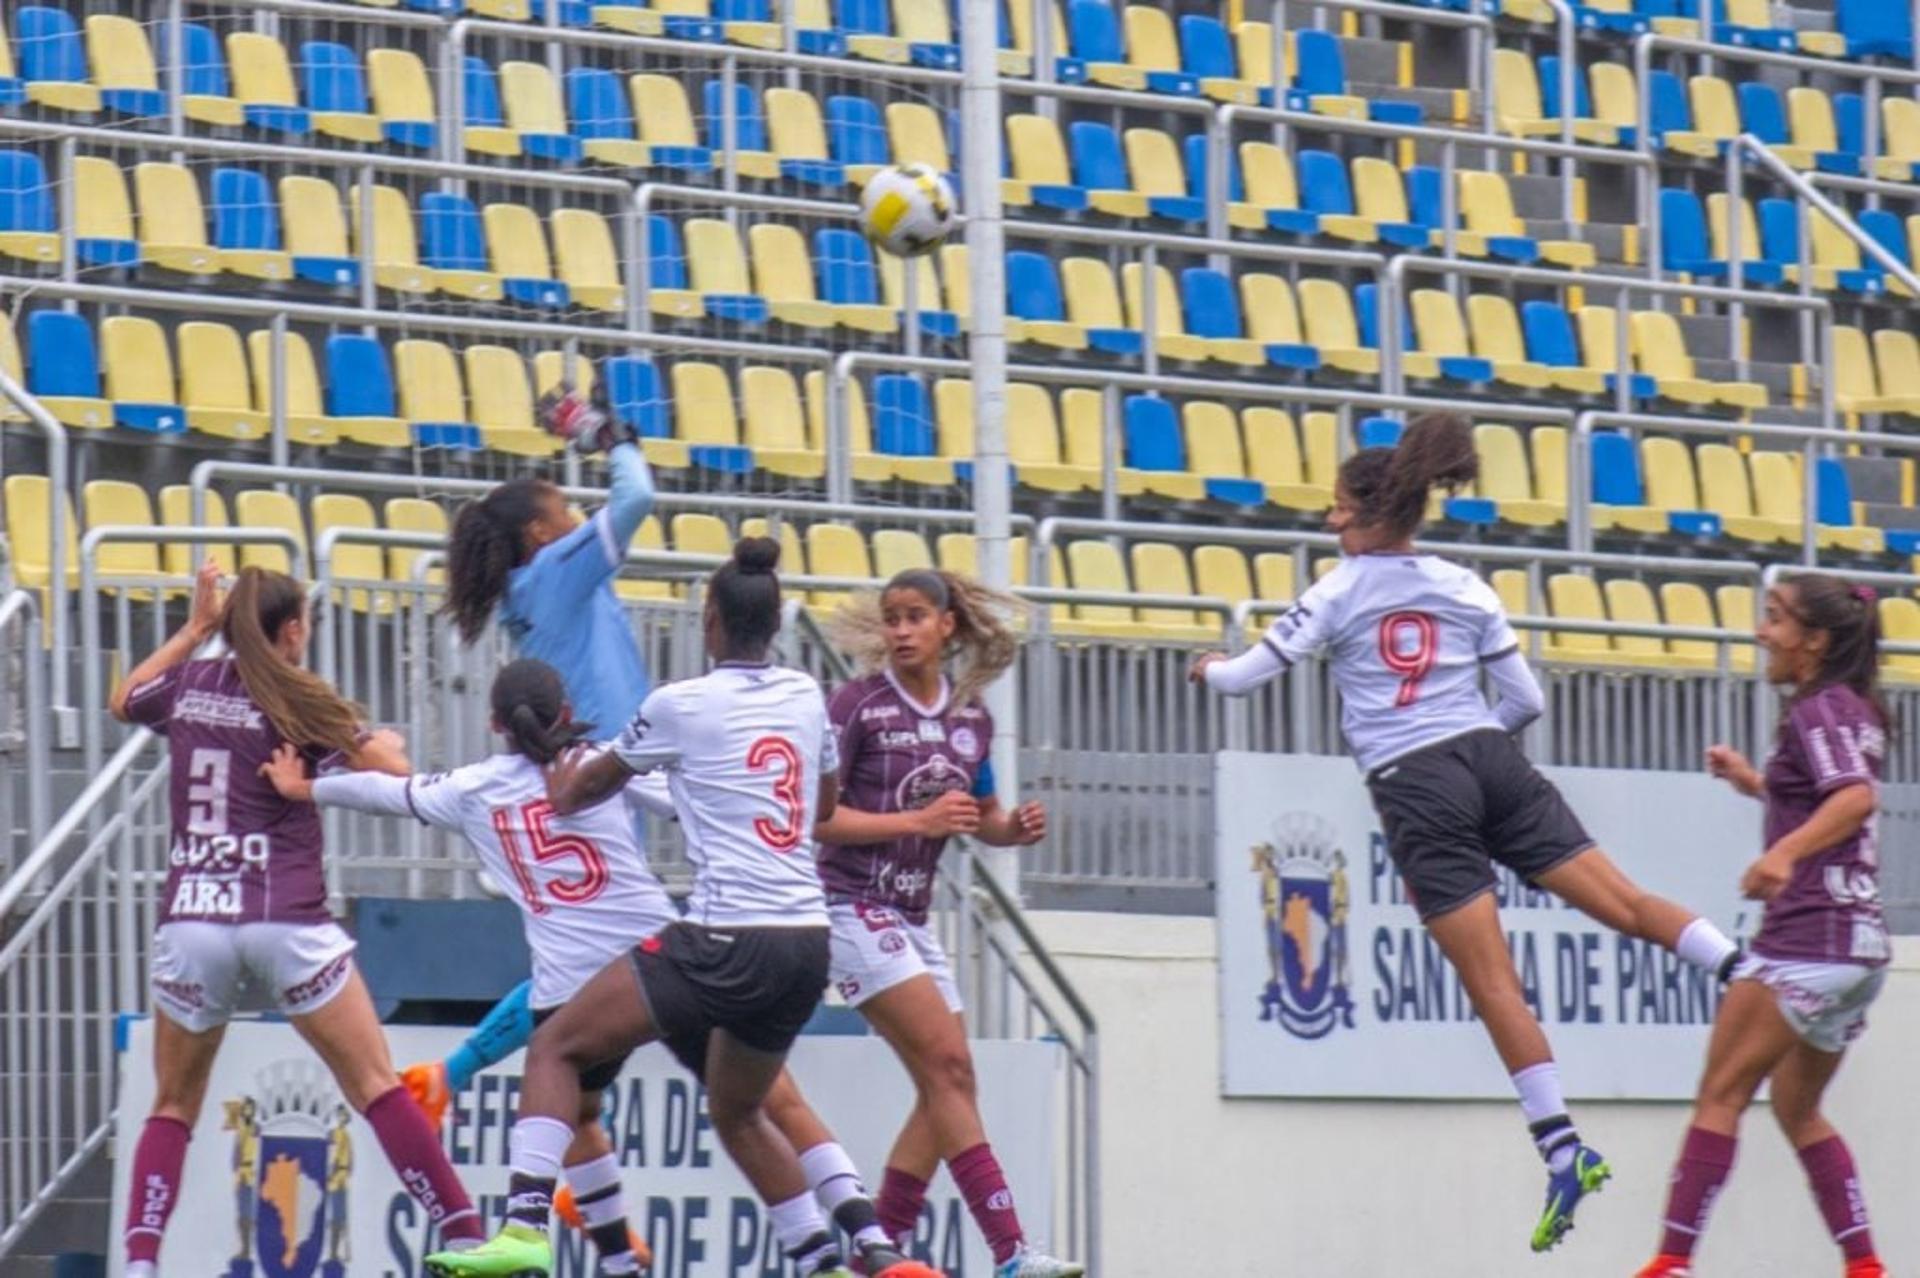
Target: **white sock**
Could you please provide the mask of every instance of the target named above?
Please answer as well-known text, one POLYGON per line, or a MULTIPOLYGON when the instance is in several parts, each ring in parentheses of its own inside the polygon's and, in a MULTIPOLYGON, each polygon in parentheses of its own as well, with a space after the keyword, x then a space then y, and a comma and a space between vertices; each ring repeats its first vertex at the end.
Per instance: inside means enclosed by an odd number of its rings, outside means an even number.
POLYGON ((574 1126, 556 1119, 542 1116, 520 1118, 511 1129, 509 1141, 509 1164, 514 1172, 544 1180, 557 1181, 561 1174, 563 1159, 574 1138, 574 1126))
POLYGON ((616 1188, 620 1185, 620 1168, 615 1154, 609 1153, 593 1160, 567 1166, 564 1170, 565 1178, 581 1208, 583 1218, 590 1225, 597 1223, 588 1211, 587 1199, 611 1187, 616 1188))
POLYGON ((1718 974, 1728 958, 1737 952, 1737 945, 1706 917, 1697 917, 1685 927, 1675 943, 1674 952, 1683 960, 1710 973, 1718 974))
POLYGON ((125 1278, 157 1278, 157 1266, 155 1262, 147 1261, 128 1262, 123 1272, 125 1278))
POLYGON ((1571 1160, 1578 1145, 1578 1135, 1568 1114, 1557 1063, 1551 1060, 1521 1070, 1510 1076, 1537 1148, 1552 1170, 1561 1172, 1571 1160))
POLYGON ((806 1272, 814 1253, 799 1255, 798 1251, 816 1238, 829 1239, 826 1221, 811 1193, 804 1193, 769 1207, 770 1224, 783 1253, 802 1262, 802 1271, 806 1272))

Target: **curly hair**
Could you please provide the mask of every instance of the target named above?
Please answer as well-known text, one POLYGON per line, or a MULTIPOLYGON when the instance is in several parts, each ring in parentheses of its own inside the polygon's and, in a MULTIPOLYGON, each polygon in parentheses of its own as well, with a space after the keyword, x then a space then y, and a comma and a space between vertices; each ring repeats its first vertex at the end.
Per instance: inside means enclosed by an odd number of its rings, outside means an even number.
POLYGON ((962 574, 936 569, 910 569, 897 574, 879 591, 862 591, 840 607, 826 625, 830 639, 866 674, 887 667, 888 650, 883 613, 884 598, 898 589, 921 594, 934 608, 953 615, 956 625, 942 658, 952 664, 953 705, 966 705, 1016 662, 1020 644, 1014 621, 1025 609, 1022 601, 962 574))
POLYGON ((1470 422, 1457 414, 1427 413, 1412 419, 1395 448, 1367 448, 1349 457, 1339 470, 1339 480, 1357 511, 1359 522, 1397 538, 1413 536, 1422 524, 1431 490, 1438 487, 1451 492, 1475 482, 1479 469, 1470 422))

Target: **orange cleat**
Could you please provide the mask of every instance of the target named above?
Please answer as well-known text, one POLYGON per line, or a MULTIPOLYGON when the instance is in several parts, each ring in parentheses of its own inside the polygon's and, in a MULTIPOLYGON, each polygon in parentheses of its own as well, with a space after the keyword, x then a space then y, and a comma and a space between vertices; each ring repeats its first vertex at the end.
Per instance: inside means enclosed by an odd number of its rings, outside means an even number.
POLYGON ((1662 1254, 1657 1256, 1637 1273, 1636 1278, 1691 1278, 1692 1272, 1688 1258, 1666 1254, 1662 1254))
POLYGON ((1848 1262, 1844 1278, 1889 1278, 1889 1272, 1881 1261, 1875 1256, 1848 1262))
MULTIPOLYGON (((576 1231, 585 1232, 587 1228, 570 1187, 562 1183, 557 1189, 552 1204, 555 1214, 570 1228, 576 1231)), ((650 1247, 638 1233, 629 1228, 629 1241, 631 1249, 640 1268, 644 1270, 651 1268, 653 1257, 650 1247)))
POLYGON ((440 1132, 451 1098, 447 1082, 446 1067, 442 1061, 410 1065, 400 1073, 402 1083, 427 1117, 436 1134, 440 1132))

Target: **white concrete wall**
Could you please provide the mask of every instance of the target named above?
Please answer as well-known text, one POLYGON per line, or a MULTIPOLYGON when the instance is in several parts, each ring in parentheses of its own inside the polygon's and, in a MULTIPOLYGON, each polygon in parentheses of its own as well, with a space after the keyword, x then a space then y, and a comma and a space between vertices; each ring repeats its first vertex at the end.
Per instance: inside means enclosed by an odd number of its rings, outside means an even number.
MULTIPOLYGON (((1049 912, 1034 916, 1042 936, 1093 1008, 1100 1024, 1104 1278, 1490 1278, 1495 1275, 1628 1278, 1654 1251, 1670 1166, 1688 1119, 1685 1105, 1592 1101, 1574 1106, 1583 1137, 1607 1153, 1617 1179, 1580 1209, 1578 1229, 1549 1257, 1533 1257, 1526 1243, 1544 1195, 1543 1170, 1515 1104, 1479 1102, 1224 1100, 1219 1093, 1219 1004, 1213 919, 1049 912)), ((1861 1165, 1880 1253, 1896 1274, 1920 1273, 1920 1104, 1913 1084, 1920 1052, 1920 944, 1909 939, 1898 951, 1893 978, 1830 1095, 1830 1112, 1861 1165)), ((1792 1152, 1762 1106, 1749 1114, 1735 1172, 1697 1258, 1701 1278, 1814 1278, 1843 1272, 1792 1152)), ((1501 1068, 1489 1045, 1485 1068, 1501 1068)))

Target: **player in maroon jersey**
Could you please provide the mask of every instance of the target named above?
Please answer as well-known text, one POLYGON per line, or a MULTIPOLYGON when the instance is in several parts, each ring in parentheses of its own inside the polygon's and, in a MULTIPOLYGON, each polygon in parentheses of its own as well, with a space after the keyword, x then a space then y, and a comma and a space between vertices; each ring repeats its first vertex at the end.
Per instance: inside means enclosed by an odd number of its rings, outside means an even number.
POLYGON ((1878 691, 1878 619, 1875 592, 1820 574, 1799 574, 1769 590, 1759 635, 1770 683, 1791 690, 1771 756, 1760 771, 1730 746, 1714 745, 1706 756, 1710 772, 1765 803, 1765 851, 1742 876, 1744 895, 1765 902, 1762 925, 1719 1010, 1689 1129, 1672 1177, 1659 1255, 1641 1271, 1641 1278, 1684 1278, 1711 1207, 1732 1168, 1739 1120, 1763 1082, 1771 1083, 1771 1109, 1806 1170, 1813 1195, 1845 1260, 1847 1278, 1885 1278, 1887 1271, 1874 1253, 1863 1189, 1847 1146, 1821 1111, 1821 1099, 1883 985, 1891 949, 1878 891, 1878 809, 1889 720, 1878 691))
POLYGON ((266 988, 332 1072, 346 1100, 368 1120, 398 1175, 451 1245, 480 1240, 480 1221, 425 1118, 397 1078, 372 1001, 353 961, 354 943, 327 912, 320 819, 312 803, 285 801, 260 772, 281 746, 292 745, 314 767, 326 762, 405 773, 408 765, 398 737, 364 731, 360 710, 301 664, 310 632, 303 589, 292 578, 257 568, 244 568, 223 605, 217 566, 209 559, 197 577, 188 622, 116 687, 109 706, 116 717, 166 735, 170 746, 171 837, 168 874, 152 951, 156 1095, 135 1151, 125 1241, 128 1278, 153 1278, 167 1219, 177 1201, 186 1149, 239 988, 247 978, 266 988), (226 655, 195 660, 195 650, 217 633, 226 641, 226 655))
POLYGON ((919 1099, 889 1156, 879 1202, 882 1225, 897 1237, 912 1231, 937 1165, 944 1160, 993 1250, 997 1278, 1069 1278, 1083 1270, 1028 1248, 1003 1174, 983 1131, 958 991, 944 950, 927 924, 938 861, 951 835, 964 834, 998 846, 1030 846, 1045 837, 1046 813, 1038 802, 1008 807, 999 802, 989 757, 994 725, 976 693, 1012 665, 1019 644, 1005 616, 1022 605, 957 574, 914 569, 895 576, 880 594, 856 600, 834 619, 835 636, 868 673, 837 690, 828 705, 842 760, 840 805, 819 827, 819 864, 832 918, 832 975, 840 991, 893 1046, 915 1081, 919 1099))

